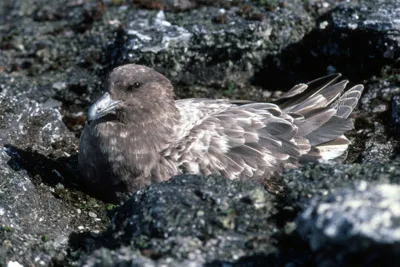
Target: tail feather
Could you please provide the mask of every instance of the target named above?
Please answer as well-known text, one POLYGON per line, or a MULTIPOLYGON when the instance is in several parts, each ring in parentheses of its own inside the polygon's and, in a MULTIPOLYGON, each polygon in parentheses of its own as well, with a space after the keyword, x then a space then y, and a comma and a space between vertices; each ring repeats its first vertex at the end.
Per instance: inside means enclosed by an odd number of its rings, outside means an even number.
POLYGON ((304 106, 310 107, 320 107, 324 102, 324 106, 328 105, 337 98, 341 91, 345 88, 346 84, 343 84, 343 81, 338 83, 334 83, 342 74, 333 74, 317 79, 306 84, 302 84, 298 85, 293 88, 287 93, 280 97, 280 101, 284 101, 279 105, 285 112, 300 113, 301 115, 301 111, 304 106))
POLYGON ((334 105, 337 109, 336 116, 346 119, 347 119, 356 106, 360 98, 364 88, 364 86, 360 84, 353 87, 343 94, 334 105))
POLYGON ((350 141, 343 135, 342 135, 330 141, 319 145, 315 147, 318 150, 322 160, 326 161, 335 159, 339 157, 345 152, 346 152, 350 143, 350 141))
POLYGON ((316 130, 305 136, 309 141, 312 146, 316 146, 316 145, 324 143, 334 139, 339 136, 343 135, 345 132, 353 129, 353 124, 352 120, 346 119, 341 118, 336 116, 333 116, 332 118, 321 127, 316 130))
MULTIPOLYGON (((341 74, 334 74, 313 81, 307 84, 300 84, 294 87, 280 98, 285 101, 280 106, 285 113, 296 114, 294 122, 298 129, 296 137, 304 137, 308 142, 311 147, 307 150, 301 150, 305 152, 301 157, 300 161, 330 160, 334 159, 343 158, 350 142, 343 134, 347 131, 353 129, 353 123, 349 116, 356 106, 361 96, 363 89, 363 85, 356 85, 344 93, 343 92, 348 84, 348 80, 337 81, 341 74)), ((302 145, 306 144, 303 140, 302 145)))
POLYGON ((306 114, 306 118, 305 116, 303 120, 299 121, 298 119, 297 122, 298 131, 297 135, 302 136, 308 135, 309 134, 317 130, 323 125, 330 120, 335 113, 335 110, 334 110, 330 108, 317 108, 313 110, 312 109, 309 113, 311 114, 306 114))
POLYGON ((313 161, 320 161, 339 160, 341 161, 345 159, 346 154, 350 141, 343 135, 335 139, 317 146, 313 146, 311 150, 306 154, 302 155, 299 162, 302 163, 313 161))

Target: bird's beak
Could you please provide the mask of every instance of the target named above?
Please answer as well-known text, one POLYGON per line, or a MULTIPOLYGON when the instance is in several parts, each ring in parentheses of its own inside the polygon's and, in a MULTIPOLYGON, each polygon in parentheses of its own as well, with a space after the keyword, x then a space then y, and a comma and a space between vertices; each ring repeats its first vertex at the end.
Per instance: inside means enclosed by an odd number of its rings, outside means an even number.
POLYGON ((90 122, 94 120, 102 117, 112 112, 121 101, 118 101, 112 100, 109 93, 105 93, 102 97, 95 102, 89 109, 88 112, 88 122, 90 122))

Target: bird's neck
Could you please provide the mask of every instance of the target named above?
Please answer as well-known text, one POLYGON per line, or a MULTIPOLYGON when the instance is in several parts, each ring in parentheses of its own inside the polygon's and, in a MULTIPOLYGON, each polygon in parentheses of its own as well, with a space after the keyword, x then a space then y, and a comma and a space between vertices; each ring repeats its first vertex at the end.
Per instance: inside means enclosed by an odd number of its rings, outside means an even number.
MULTIPOLYGON (((148 110, 139 109, 133 110, 128 110, 123 114, 119 114, 118 119, 118 123, 112 124, 118 139, 120 139, 119 145, 125 146, 129 146, 130 153, 138 154, 153 153, 157 153, 163 150, 174 138, 174 126, 180 121, 180 115, 175 106, 171 104, 167 107, 160 107, 160 105, 155 104, 148 110)), ((166 105, 167 103, 162 104, 166 105)))
MULTIPOLYGON (((116 120, 99 123, 95 126, 95 134, 99 138, 101 151, 108 159, 113 167, 113 171, 116 175, 130 177, 130 176, 141 177, 148 177, 155 170, 162 159, 160 152, 168 148, 175 138, 174 125, 179 122, 179 117, 178 113, 161 114, 157 117, 145 116, 139 120, 130 120, 126 123, 116 121, 116 120)), ((177 172, 172 168, 167 175, 172 175, 177 172)))
MULTIPOLYGON (((140 105, 142 104, 135 105, 129 108, 118 111, 117 116, 118 121, 124 124, 129 125, 135 125, 140 128, 145 125, 162 124, 168 122, 173 125, 174 120, 179 119, 179 113, 175 105, 173 100, 171 101, 156 101, 149 105, 140 105)), ((159 126, 162 127, 162 125, 159 126)))

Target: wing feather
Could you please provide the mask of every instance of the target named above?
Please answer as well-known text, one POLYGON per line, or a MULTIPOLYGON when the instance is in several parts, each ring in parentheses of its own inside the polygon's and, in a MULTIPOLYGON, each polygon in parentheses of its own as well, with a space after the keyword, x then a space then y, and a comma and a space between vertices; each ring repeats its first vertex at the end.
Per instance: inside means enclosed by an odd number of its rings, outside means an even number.
POLYGON ((356 105, 361 95, 363 88, 361 84, 355 86, 340 96, 348 83, 346 80, 337 82, 340 74, 323 77, 306 84, 299 84, 282 96, 283 102, 281 106, 270 103, 258 103, 252 102, 237 106, 225 100, 192 99, 176 101, 182 123, 175 129, 176 137, 174 144, 163 152, 164 156, 175 160, 182 172, 209 174, 218 173, 231 179, 250 178, 263 182, 267 187, 274 190, 281 187, 276 183, 276 176, 285 168, 292 168, 298 166, 299 161, 312 160, 323 160, 343 157, 349 143, 343 134, 354 126, 348 117, 356 105))
MULTIPOLYGON (((291 157, 299 157, 300 153, 293 138, 296 134, 298 128, 292 122, 292 117, 282 113, 277 105, 268 103, 252 103, 240 106, 231 105, 216 112, 211 112, 206 115, 203 110, 199 111, 192 109, 201 108, 206 105, 207 100, 203 100, 202 104, 192 102, 190 112, 199 115, 195 115, 197 121, 185 124, 185 129, 176 131, 180 134, 187 134, 183 137, 178 137, 175 145, 164 152, 164 155, 177 159, 180 169, 184 172, 192 172, 200 170, 203 174, 218 173, 225 175, 231 179, 250 177, 260 180, 274 172, 276 168, 281 168, 279 162, 284 161, 291 157), (281 115, 289 120, 279 117, 281 115)), ((189 108, 180 108, 184 112, 188 112, 189 108)), ((188 101, 184 102, 182 106, 189 105, 188 101)), ((186 113, 182 119, 188 118, 186 113)))

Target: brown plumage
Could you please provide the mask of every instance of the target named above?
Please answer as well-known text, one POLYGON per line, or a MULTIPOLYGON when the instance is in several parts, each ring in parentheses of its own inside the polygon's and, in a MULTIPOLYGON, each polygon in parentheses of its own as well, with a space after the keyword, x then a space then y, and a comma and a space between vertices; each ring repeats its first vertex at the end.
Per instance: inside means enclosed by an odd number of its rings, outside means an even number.
POLYGON ((298 166, 299 161, 320 160, 328 160, 343 157, 349 144, 343 132, 352 129, 353 124, 349 116, 359 100, 363 89, 363 85, 356 85, 343 94, 348 81, 335 82, 341 76, 337 74, 324 77, 307 84, 299 84, 282 96, 280 106, 270 103, 253 103, 237 106, 227 100, 193 99, 174 100, 173 87, 168 79, 150 68, 138 65, 130 64, 115 68, 110 75, 107 93, 89 108, 88 122, 83 131, 80 143, 79 166, 83 176, 101 196, 110 199, 118 198, 119 194, 131 193, 153 182, 165 181, 180 173, 208 174, 219 174, 230 179, 252 179, 262 183, 272 190, 277 189, 274 178, 284 169, 298 166))

